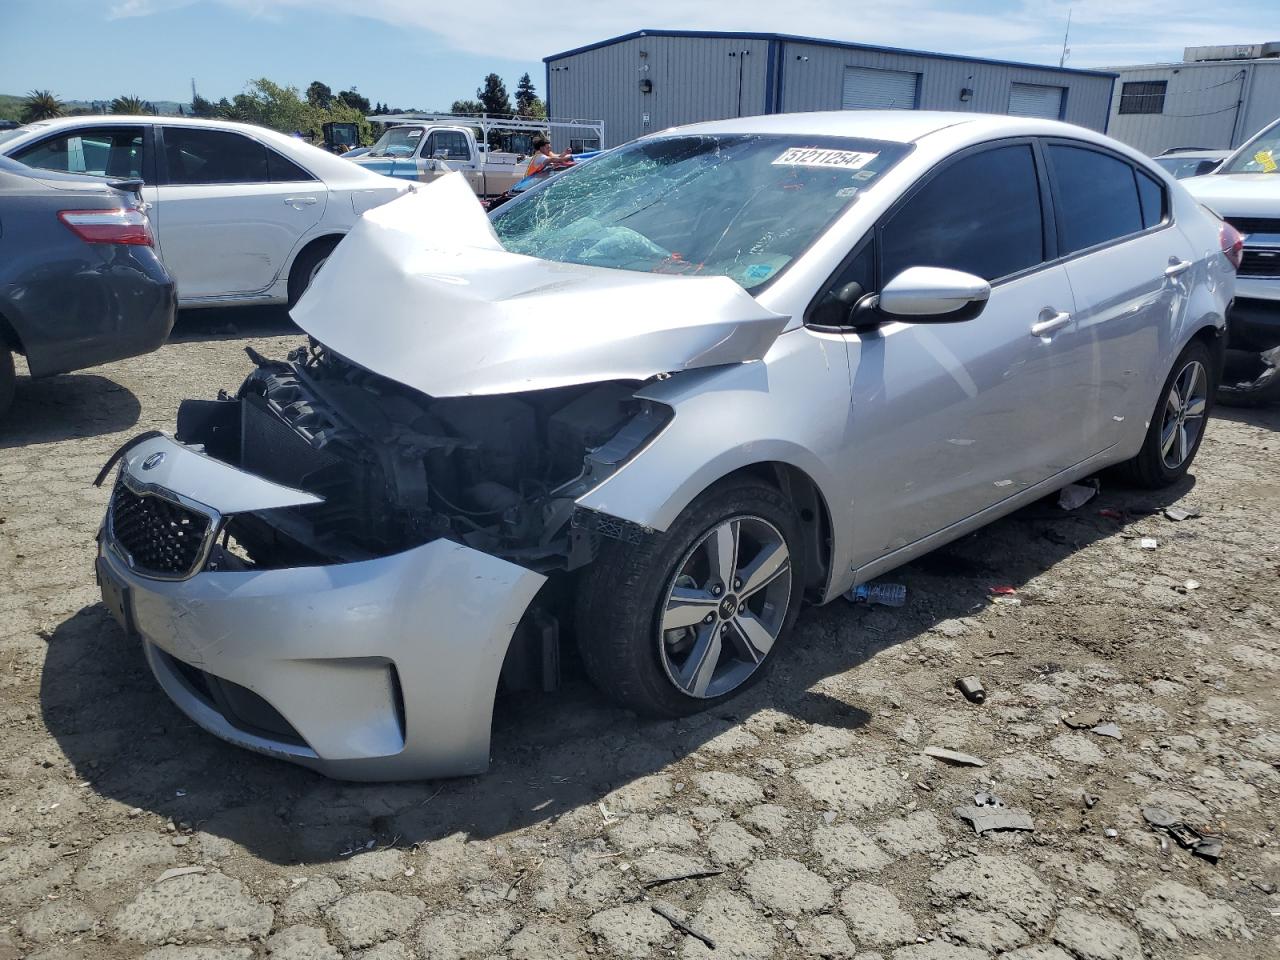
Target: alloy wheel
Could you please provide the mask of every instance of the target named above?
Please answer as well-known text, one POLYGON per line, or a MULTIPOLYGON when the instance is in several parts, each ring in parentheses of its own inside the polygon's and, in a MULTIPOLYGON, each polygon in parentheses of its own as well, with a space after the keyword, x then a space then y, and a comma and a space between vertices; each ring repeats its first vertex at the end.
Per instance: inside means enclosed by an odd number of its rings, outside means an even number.
POLYGON ((1164 407, 1160 437, 1161 458, 1166 468, 1176 470, 1188 460, 1204 427, 1208 396, 1208 378, 1203 363, 1193 360, 1184 367, 1173 380, 1164 407))
POLYGON ((665 595, 658 630, 661 661, 669 679, 685 694, 700 699, 718 698, 738 688, 759 669, 782 631, 791 599, 792 565, 785 538, 773 524, 756 516, 736 516, 723 521, 705 533, 683 557, 665 595))

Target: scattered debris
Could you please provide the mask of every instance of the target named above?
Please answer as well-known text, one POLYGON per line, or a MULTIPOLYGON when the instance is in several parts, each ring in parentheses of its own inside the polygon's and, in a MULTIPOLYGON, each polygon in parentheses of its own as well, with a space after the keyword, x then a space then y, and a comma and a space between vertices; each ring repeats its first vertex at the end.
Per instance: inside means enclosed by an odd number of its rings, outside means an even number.
POLYGON ((1016 594, 1016 587, 1005 585, 997 585, 989 588, 988 593, 992 596, 1010 596, 1016 594))
POLYGON ((1104 832, 1104 836, 1110 839, 1115 839, 1119 837, 1119 831, 1114 828, 1105 828, 1103 832, 1104 832))
POLYGON ((880 605, 892 607, 903 607, 906 602, 907 589, 905 585, 893 583, 868 583, 855 586, 845 594, 846 599, 854 603, 864 603, 868 605, 880 605))
POLYGON ((1108 508, 1098 510, 1098 515, 1105 518, 1123 522, 1124 519, 1123 514, 1119 511, 1108 508))
POLYGON ((986 690, 980 678, 976 676, 967 676, 958 679, 955 685, 968 700, 977 704, 982 704, 986 698, 986 690))
POLYGON ((1099 803, 1101 798, 1097 795, 1093 795, 1087 792, 1082 792, 1081 799, 1085 809, 1092 809, 1099 803))
POLYGON ((1100 736, 1106 737, 1118 740, 1123 739, 1120 729, 1114 722, 1109 722, 1097 725, 1090 728, 1090 732, 1100 736))
POLYGON ((1028 811, 1016 808, 1007 808, 999 797, 985 793, 977 793, 972 807, 954 807, 953 811, 957 817, 970 823, 978 835, 990 831, 1013 830, 1035 831, 1034 823, 1028 811))
POLYGON ((931 746, 924 749, 923 754, 939 760, 961 766, 983 767, 986 765, 984 761, 974 756, 944 748, 931 746))
POLYGON ((1198 580, 1189 579, 1184 583, 1184 588, 1188 591, 1199 589, 1201 585, 1198 580))
POLYGON ((177 867, 166 870, 154 881, 158 884, 168 880, 187 875, 196 874, 202 874, 206 873, 206 867, 202 866, 188 866, 184 867, 177 867))
POLYGON ((1165 507, 1164 512, 1165 517, 1174 522, 1180 522, 1190 519, 1194 519, 1200 516, 1200 511, 1194 508, 1185 508, 1174 505, 1165 507))
POLYGON ((712 950, 717 949, 714 940, 706 934, 692 927, 685 921, 680 919, 668 905, 660 902, 651 904, 652 911, 666 920, 674 927, 687 935, 699 940, 712 950))
MULTIPOLYGON (((1147 823, 1154 828, 1163 830, 1182 847, 1189 850, 1194 855, 1216 864, 1222 855, 1224 845, 1221 838, 1201 832, 1178 819, 1176 815, 1163 808, 1157 807, 1146 807, 1141 811, 1147 823)), ((1165 847, 1162 839, 1162 852, 1165 847)))
POLYGON ((1073 729, 1090 729, 1097 726, 1103 722, 1102 714, 1095 710, 1087 710, 1074 713, 1063 717, 1063 723, 1073 729))
POLYGON ((662 877, 647 881, 641 885, 646 889, 651 889, 658 886, 685 880, 708 878, 718 876, 724 873, 723 869, 706 870, 694 871, 662 877))
POLYGON ((1073 511, 1084 505, 1097 495, 1099 488, 1096 481, 1092 484, 1070 484, 1061 489, 1058 502, 1061 509, 1065 511, 1073 511))
POLYGON ((1154 538, 1141 538, 1140 543, 1140 547, 1145 550, 1154 550, 1158 548, 1158 541, 1154 538))

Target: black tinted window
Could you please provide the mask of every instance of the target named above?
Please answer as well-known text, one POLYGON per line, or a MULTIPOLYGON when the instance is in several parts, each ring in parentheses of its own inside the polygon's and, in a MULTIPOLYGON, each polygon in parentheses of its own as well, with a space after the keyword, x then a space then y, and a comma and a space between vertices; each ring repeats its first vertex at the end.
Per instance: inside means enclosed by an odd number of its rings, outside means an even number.
POLYGON ((883 232, 883 279, 887 281, 911 266, 938 266, 964 271, 992 281, 1043 262, 1043 220, 1033 152, 1029 144, 991 149, 954 162, 926 184, 892 218, 883 232))
POLYGON ((1050 144, 1049 149, 1057 187, 1059 251, 1064 255, 1141 231, 1144 222, 1132 165, 1122 160, 1090 149, 1050 144))
POLYGON ((431 135, 427 149, 431 157, 443 156, 444 160, 470 160, 470 151, 467 144, 466 136, 461 131, 437 131, 431 135))
POLYGON ((168 172, 168 179, 171 184, 204 184, 263 183, 269 181, 267 166, 267 149, 255 140, 234 132, 180 127, 165 127, 163 131, 168 172))
POLYGON ((272 182, 285 182, 308 181, 317 179, 288 159, 272 150, 267 149, 267 166, 269 178, 272 182))
POLYGON ((1165 194, 1164 187, 1154 178, 1139 170, 1135 170, 1138 188, 1144 227, 1152 227, 1163 221, 1164 217, 1165 194))
POLYGON ((97 128, 83 129, 44 140, 15 152, 14 157, 29 166, 41 169, 119 178, 140 178, 143 174, 143 154, 144 132, 140 127, 128 128, 97 128))

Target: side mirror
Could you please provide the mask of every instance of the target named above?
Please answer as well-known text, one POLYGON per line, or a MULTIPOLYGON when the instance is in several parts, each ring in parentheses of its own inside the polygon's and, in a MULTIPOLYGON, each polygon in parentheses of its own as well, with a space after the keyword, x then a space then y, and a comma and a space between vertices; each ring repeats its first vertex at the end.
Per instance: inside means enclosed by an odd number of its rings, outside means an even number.
POLYGON ((964 272, 938 267, 911 267, 901 272, 887 283, 879 295, 877 310, 888 319, 911 323, 942 323, 966 321, 977 317, 985 307, 990 295, 990 284, 981 278, 964 272))

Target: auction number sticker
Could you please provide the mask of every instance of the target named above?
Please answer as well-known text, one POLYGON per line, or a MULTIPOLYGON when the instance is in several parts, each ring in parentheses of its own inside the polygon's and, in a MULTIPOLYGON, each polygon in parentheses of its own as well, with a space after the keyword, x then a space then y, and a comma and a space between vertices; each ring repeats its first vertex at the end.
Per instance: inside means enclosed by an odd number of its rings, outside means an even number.
POLYGON ((872 153, 810 147, 791 147, 773 161, 773 165, 787 165, 832 168, 857 171, 861 169, 877 157, 879 153, 872 153))

